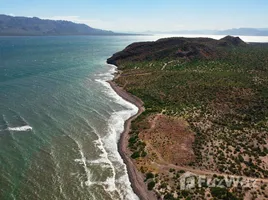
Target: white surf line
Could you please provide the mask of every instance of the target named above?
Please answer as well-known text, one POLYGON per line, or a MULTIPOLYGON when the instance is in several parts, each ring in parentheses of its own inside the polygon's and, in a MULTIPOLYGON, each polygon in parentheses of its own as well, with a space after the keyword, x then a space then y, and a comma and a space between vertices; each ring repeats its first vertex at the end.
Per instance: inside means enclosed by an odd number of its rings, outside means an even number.
POLYGON ((121 194, 116 186, 115 181, 115 176, 116 174, 115 169, 112 163, 109 158, 108 154, 104 147, 104 145, 101 138, 94 127, 90 126, 93 130, 96 135, 97 135, 98 139, 94 141, 93 141, 95 145, 102 153, 99 156, 102 158, 95 160, 88 160, 86 161, 87 163, 99 165, 100 164, 107 164, 108 166, 112 171, 112 177, 108 177, 107 176, 106 181, 90 181, 91 184, 86 186, 97 185, 102 186, 105 191, 108 192, 108 193, 113 200, 114 197, 112 193, 113 192, 117 192, 121 199, 123 199, 121 194), (107 188, 105 187, 106 185, 107 187, 107 188))
POLYGON ((86 186, 97 185, 98 185, 102 186, 105 191, 109 192, 109 196, 110 195, 112 199, 113 197, 111 193, 112 192, 118 191, 117 192, 120 196, 121 198, 121 195, 115 184, 115 177, 116 173, 112 163, 109 158, 109 156, 107 152, 104 147, 104 143, 103 143, 101 138, 97 131, 88 121, 83 118, 84 120, 93 131, 98 138, 97 140, 93 141, 95 145, 102 153, 99 156, 102 158, 95 160, 87 160, 82 150, 82 145, 72 138, 70 137, 78 146, 80 152, 81 158, 82 159, 75 159, 75 162, 78 162, 83 165, 85 170, 87 174, 87 177, 86 186), (93 164, 107 164, 112 171, 112 178, 108 177, 106 181, 100 182, 102 181, 93 181, 92 178, 90 171, 88 168, 88 164, 86 163, 93 164), (107 188, 105 186, 106 184, 107 188))
POLYGON ((122 166, 124 170, 124 175, 117 180, 118 183, 123 186, 120 190, 123 193, 119 193, 119 194, 124 196, 123 199, 135 200, 139 198, 137 196, 134 192, 129 179, 128 174, 127 168, 123 160, 118 151, 118 147, 117 144, 120 137, 120 134, 123 132, 124 126, 125 121, 129 118, 134 115, 138 112, 138 108, 133 104, 125 100, 115 92, 109 83, 105 81, 101 80, 102 81, 98 81, 103 84, 108 90, 105 90, 108 96, 112 98, 117 103, 125 107, 125 109, 121 111, 115 112, 111 115, 110 122, 110 126, 111 134, 107 135, 104 139, 105 140, 107 144, 113 145, 112 148, 117 150, 116 154, 110 155, 115 158, 116 158, 116 162, 119 162, 122 166), (118 120, 118 116, 120 117, 118 120), (110 142, 113 141, 112 143, 110 142))
POLYGON ((117 67, 113 65, 105 63, 107 64, 105 65, 109 65, 107 66, 112 67, 108 70, 109 71, 105 73, 95 74, 96 78, 105 78, 106 81, 106 79, 109 80, 113 79, 114 75, 117 71, 117 67))
POLYGON ((89 127, 91 127, 98 138, 98 139, 94 141, 94 144, 99 148, 102 153, 100 155, 101 159, 98 159, 94 161, 89 161, 90 163, 95 164, 101 163, 105 163, 109 165, 112 171, 112 176, 111 178, 107 178, 105 182, 101 182, 104 184, 107 184, 108 186, 108 191, 111 192, 117 191, 120 196, 120 193, 117 188, 115 182, 115 176, 116 174, 115 169, 110 159, 109 158, 108 152, 105 150, 104 146, 105 146, 101 138, 96 129, 92 126, 89 127))
POLYGON ((87 181, 85 183, 86 186, 90 186, 92 183, 90 179, 91 179, 91 173, 88 169, 86 161, 86 158, 82 150, 82 145, 76 140, 75 140, 72 138, 75 142, 77 145, 78 146, 80 155, 81 155, 81 159, 75 159, 75 162, 78 162, 83 165, 87 178, 87 181))
MULTIPOLYGON (((115 92, 111 86, 107 81, 113 79, 114 75, 113 76, 101 79, 95 79, 95 81, 100 83, 107 88, 103 90, 110 99, 114 102, 124 107, 125 109, 121 111, 113 111, 109 120, 109 132, 105 137, 101 139, 105 145, 105 149, 107 148, 108 152, 109 160, 113 162, 118 163, 124 172, 120 178, 114 181, 118 184, 120 184, 120 188, 117 188, 117 191, 120 190, 119 194, 121 199, 135 200, 139 198, 137 196, 134 192, 131 186, 130 180, 129 180, 127 168, 122 158, 119 153, 117 144, 121 133, 123 132, 125 120, 134 115, 138 112, 138 108, 133 104, 125 100, 115 92), (119 115, 119 120, 118 118, 119 115)), ((117 69, 117 67, 113 65, 109 65, 114 69, 117 69)), ((113 169, 116 170, 121 170, 119 169, 113 169)), ((118 70, 113 70, 116 72, 118 70)))

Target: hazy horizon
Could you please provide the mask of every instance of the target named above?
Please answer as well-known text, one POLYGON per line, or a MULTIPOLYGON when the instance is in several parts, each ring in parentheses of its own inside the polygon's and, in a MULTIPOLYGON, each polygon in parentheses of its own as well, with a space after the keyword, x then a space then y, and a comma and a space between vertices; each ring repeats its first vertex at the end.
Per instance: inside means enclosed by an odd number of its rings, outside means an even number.
POLYGON ((215 1, 209 0, 205 0, 201 2, 197 0, 192 0, 185 2, 171 0, 168 2, 163 0, 147 1, 138 0, 134 2, 128 2, 121 0, 116 0, 112 2, 107 0, 91 1, 82 0, 78 3, 70 0, 60 0, 56 2, 51 0, 44 1, 36 0, 31 0, 26 2, 22 0, 14 0, 11 2, 7 0, 1 1, 1 8, 0 12, 7 15, 16 16, 37 17, 42 19, 63 20, 86 24, 92 27, 101 29, 110 30, 118 32, 140 32, 153 31, 151 32, 165 31, 169 32, 187 30, 220 30, 236 28, 267 28, 266 24, 268 4, 265 0, 259 0, 257 3, 253 0, 238 1, 224 0, 215 1))

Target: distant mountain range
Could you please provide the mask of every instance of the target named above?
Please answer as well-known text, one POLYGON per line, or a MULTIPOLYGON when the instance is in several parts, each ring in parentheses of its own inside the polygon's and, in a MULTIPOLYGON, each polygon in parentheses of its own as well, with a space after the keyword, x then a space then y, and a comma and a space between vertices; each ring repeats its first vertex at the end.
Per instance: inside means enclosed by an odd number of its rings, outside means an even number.
MULTIPOLYGON (((115 32, 98 29, 93 28, 85 24, 78 24, 73 22, 61 20, 50 20, 42 19, 35 17, 31 18, 27 17, 16 17, 5 15, 0 15, 0 36, 47 36, 70 35, 133 35, 133 33, 126 34, 124 33, 115 33, 115 32)), ((268 28, 240 28, 236 29, 232 29, 217 31, 219 30, 186 30, 169 32, 167 31, 154 32, 148 31, 142 34, 185 34, 208 35, 228 35, 251 36, 268 36, 268 28)), ((140 34, 139 32, 134 34, 140 34)))
POLYGON ((168 31, 154 32, 150 31, 144 32, 147 34, 183 34, 188 35, 186 34, 204 35, 224 35, 243 36, 268 36, 268 28, 239 28, 237 29, 220 30, 186 30, 167 32, 168 31))
POLYGON ((88 26, 84 24, 79 24, 68 21, 59 20, 57 21, 40 19, 36 17, 31 18, 25 17, 16 17, 4 15, 0 15, 0 36, 47 36, 70 35, 121 35, 123 34, 93 28, 88 26))
POLYGON ((230 29, 221 31, 217 31, 216 34, 221 35, 233 35, 250 36, 268 36, 268 29, 266 28, 262 28, 258 29, 254 28, 240 28, 236 29, 230 29))

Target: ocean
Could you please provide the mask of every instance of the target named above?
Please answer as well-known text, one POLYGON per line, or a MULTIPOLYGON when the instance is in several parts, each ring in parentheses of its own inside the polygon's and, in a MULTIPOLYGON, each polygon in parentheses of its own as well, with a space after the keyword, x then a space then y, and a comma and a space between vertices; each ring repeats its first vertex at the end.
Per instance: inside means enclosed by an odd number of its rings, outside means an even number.
POLYGON ((97 37, 0 37, 0 199, 50 200, 59 199, 137 199, 130 186, 125 166, 117 150, 117 141, 123 129, 123 124, 126 119, 137 112, 137 107, 121 99, 110 87, 106 80, 112 79, 115 67, 106 64, 106 59, 138 38, 132 37, 97 37))
POLYGON ((138 199, 131 187, 126 168, 118 152, 117 143, 123 129, 124 121, 136 113, 138 109, 133 105, 125 101, 114 92, 106 81, 112 79, 116 68, 106 63, 106 59, 132 42, 141 41, 151 41, 164 36, 67 36, 65 37, 0 37, 0 200, 7 200, 11 199, 20 200, 86 200, 133 200, 138 199))

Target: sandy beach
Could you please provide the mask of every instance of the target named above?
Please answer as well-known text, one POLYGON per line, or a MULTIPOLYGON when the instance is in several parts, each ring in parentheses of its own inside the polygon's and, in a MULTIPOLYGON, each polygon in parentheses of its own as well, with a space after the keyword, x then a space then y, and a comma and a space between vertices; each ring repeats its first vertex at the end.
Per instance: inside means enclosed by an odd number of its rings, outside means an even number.
POLYGON ((144 178, 142 173, 138 171, 135 165, 130 157, 130 152, 128 149, 128 142, 130 129, 132 120, 136 119, 145 109, 144 108, 143 103, 140 99, 135 96, 132 95, 127 92, 121 87, 119 87, 116 83, 112 81, 108 81, 108 82, 116 93, 120 96, 125 100, 137 106, 138 108, 138 113, 127 120, 124 125, 124 130, 122 134, 121 135, 118 145, 119 152, 127 167, 127 169, 132 188, 137 195, 141 200, 155 200, 157 199, 154 193, 147 190, 147 186, 144 182, 144 178))

